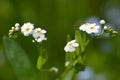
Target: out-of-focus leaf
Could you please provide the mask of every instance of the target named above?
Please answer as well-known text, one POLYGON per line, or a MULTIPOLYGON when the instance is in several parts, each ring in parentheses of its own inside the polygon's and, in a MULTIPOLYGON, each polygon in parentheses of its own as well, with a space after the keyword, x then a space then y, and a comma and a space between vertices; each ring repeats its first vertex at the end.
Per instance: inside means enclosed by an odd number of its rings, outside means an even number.
POLYGON ((77 31, 76 30, 75 35, 76 42, 80 43, 81 52, 83 52, 85 48, 85 36, 81 31, 77 31))
POLYGON ((75 54, 73 53, 68 53, 70 52, 66 53, 66 61, 73 61, 75 58, 75 54))
POLYGON ((30 62, 26 54, 22 48, 21 48, 19 44, 18 44, 13 40, 6 37, 3 37, 4 44, 5 50, 6 55, 11 65, 16 76, 18 80, 35 80, 34 71, 30 62))
MULTIPOLYGON (((72 52, 67 52, 66 55, 66 61, 70 61, 74 60, 75 56, 76 55, 72 52)), ((69 42, 71 39, 71 38, 69 34, 67 37, 67 40, 65 41, 69 42)))
POLYGON ((47 55, 45 56, 40 55, 38 58, 37 63, 37 69, 41 70, 42 68, 43 70, 46 63, 47 59, 47 55))

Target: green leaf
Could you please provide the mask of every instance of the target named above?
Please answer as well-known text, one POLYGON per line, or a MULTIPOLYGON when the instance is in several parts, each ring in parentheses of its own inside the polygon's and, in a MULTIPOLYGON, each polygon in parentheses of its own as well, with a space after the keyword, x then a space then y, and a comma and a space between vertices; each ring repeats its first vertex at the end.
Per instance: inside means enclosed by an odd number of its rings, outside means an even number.
POLYGON ((34 71, 29 59, 28 58, 26 54, 22 48, 21 48, 19 44, 18 44, 13 40, 6 37, 3 37, 3 39, 5 50, 6 56, 8 59, 10 63, 17 78, 17 80, 35 80, 34 71))
POLYGON ((73 61, 75 59, 75 55, 72 51, 71 53, 69 52, 67 53, 66 54, 66 61, 73 61))
POLYGON ((45 55, 41 55, 38 57, 37 64, 37 69, 42 70, 40 69, 44 69, 45 63, 46 65, 47 57, 49 56, 45 55))
POLYGON ((77 41, 80 45, 81 51, 82 53, 85 49, 85 37, 86 37, 84 33, 80 31, 76 31, 75 34, 76 43, 77 41))
MULTIPOLYGON (((74 52, 67 52, 66 55, 66 61, 70 61, 70 62, 74 60, 75 56, 74 52)), ((67 38, 66 42, 69 42, 71 39, 70 35, 68 35, 67 38)))

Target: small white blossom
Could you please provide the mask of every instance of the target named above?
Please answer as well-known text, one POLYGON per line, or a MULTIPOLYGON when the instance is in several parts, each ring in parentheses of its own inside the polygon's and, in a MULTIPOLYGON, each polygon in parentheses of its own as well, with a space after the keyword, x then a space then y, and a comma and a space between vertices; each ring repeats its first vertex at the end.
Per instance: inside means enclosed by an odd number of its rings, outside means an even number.
POLYGON ((100 20, 100 24, 105 24, 105 20, 100 20))
POLYGON ((56 74, 59 70, 57 67, 53 67, 49 70, 56 72, 56 74))
POLYGON ((46 40, 48 39, 44 36, 46 35, 40 35, 39 37, 35 39, 38 43, 43 42, 41 41, 46 40))
POLYGON ((85 31, 88 29, 89 23, 88 23, 81 25, 79 28, 80 30, 85 31))
POLYGON ((76 47, 80 46, 78 45, 80 44, 76 43, 76 40, 72 40, 68 42, 64 49, 66 52, 74 52, 76 47))
POLYGON ((92 33, 96 34, 100 33, 101 29, 102 28, 94 23, 92 25, 91 23, 86 31, 88 34, 92 34, 92 33))
POLYGON ((26 23, 21 27, 21 31, 24 35, 25 36, 29 36, 31 33, 32 35, 32 33, 34 26, 34 25, 30 23, 26 23))
POLYGON ((70 63, 70 61, 66 61, 65 63, 65 67, 67 67, 70 63))
POLYGON ((40 28, 36 28, 35 30, 34 28, 33 35, 33 36, 35 39, 41 36, 42 34, 43 36, 46 32, 47 31, 40 28))

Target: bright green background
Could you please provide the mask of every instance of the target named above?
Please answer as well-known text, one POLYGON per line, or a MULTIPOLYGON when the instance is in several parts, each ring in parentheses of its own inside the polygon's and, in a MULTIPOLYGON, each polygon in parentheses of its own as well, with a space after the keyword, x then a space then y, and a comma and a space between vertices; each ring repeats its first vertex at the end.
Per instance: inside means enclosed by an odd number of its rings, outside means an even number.
MULTIPOLYGON (((2 37, 8 35, 8 30, 17 22, 21 24, 21 25, 26 22, 30 22, 34 24, 35 24, 36 27, 40 27, 45 29, 47 30, 47 34, 46 35, 48 39, 45 46, 48 52, 49 57, 48 60, 47 65, 50 67, 54 66, 58 67, 60 70, 59 74, 43 72, 40 76, 49 78, 47 79, 50 80, 55 80, 55 79, 64 69, 65 54, 64 50, 63 50, 66 43, 66 37, 69 33, 71 35, 74 40, 74 33, 77 28, 82 24, 80 23, 89 17, 94 16, 100 17, 99 18, 107 20, 110 24, 114 24, 115 26, 119 26, 119 20, 120 16, 117 16, 116 13, 120 14, 120 1, 118 0, 0 0, 0 80, 16 80, 16 78, 13 72, 8 60, 6 59, 5 52, 3 46, 3 44, 2 37)), ((87 60, 85 64, 88 66, 90 66, 94 69, 95 73, 103 73, 107 76, 109 80, 120 80, 119 76, 120 70, 120 52, 119 48, 120 48, 119 44, 119 40, 113 39, 110 40, 106 39, 105 40, 101 39, 100 40, 96 39, 87 48, 86 55, 87 53, 87 60), (107 47, 104 45, 108 45, 107 47)), ((16 41, 20 44, 27 54, 31 61, 35 69, 36 69, 36 63, 38 56, 36 46, 30 41, 32 40, 20 36, 16 41)))

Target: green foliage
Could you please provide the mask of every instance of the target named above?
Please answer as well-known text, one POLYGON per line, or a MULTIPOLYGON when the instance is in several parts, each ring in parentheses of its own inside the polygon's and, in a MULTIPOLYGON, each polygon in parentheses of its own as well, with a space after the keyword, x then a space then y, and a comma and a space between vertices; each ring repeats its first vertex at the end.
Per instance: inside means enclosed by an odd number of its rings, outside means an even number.
POLYGON ((85 41, 84 40, 85 38, 82 32, 83 31, 76 31, 75 34, 75 38, 78 43, 80 43, 81 52, 83 52, 85 48, 85 41))
POLYGON ((24 51, 20 46, 20 45, 13 40, 6 37, 3 37, 4 44, 5 50, 7 52, 5 52, 9 62, 10 62, 10 63, 15 74, 17 78, 17 80, 35 80, 34 71, 30 61, 28 57, 24 51))
POLYGON ((42 70, 40 69, 44 69, 47 59, 47 56, 42 56, 41 54, 38 58, 37 63, 37 69, 42 70))
MULTIPOLYGON (((70 80, 75 79, 73 78, 77 75, 75 74, 78 74, 78 72, 84 70, 85 67, 83 59, 84 59, 83 56, 84 58, 84 54, 83 54, 85 50, 87 40, 86 39, 90 40, 88 38, 88 36, 86 36, 86 33, 81 31, 76 31, 75 34, 75 39, 78 44, 79 42, 79 48, 78 46, 75 52, 67 52, 66 55, 66 60, 65 65, 69 60, 69 65, 67 65, 65 70, 58 79, 58 80, 62 80, 60 79, 65 80, 70 80)), ((70 36, 68 36, 67 41, 70 41, 70 36)))

